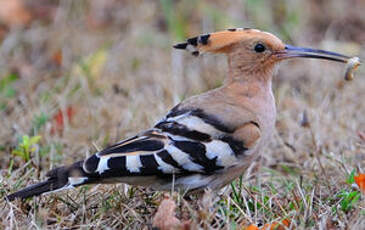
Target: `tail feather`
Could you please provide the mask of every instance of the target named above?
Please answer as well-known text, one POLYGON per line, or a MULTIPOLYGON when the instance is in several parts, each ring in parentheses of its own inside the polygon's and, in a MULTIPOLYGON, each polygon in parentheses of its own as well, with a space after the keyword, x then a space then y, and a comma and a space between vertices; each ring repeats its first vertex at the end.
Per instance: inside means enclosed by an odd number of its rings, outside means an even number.
POLYGON ((30 197, 35 196, 54 190, 55 186, 56 179, 47 179, 49 180, 40 183, 29 186, 6 197, 7 200, 12 201, 16 198, 19 198, 24 199, 30 197))
POLYGON ((46 181, 31 185, 6 197, 7 200, 11 201, 17 198, 25 199, 31 197, 40 195, 44 193, 56 191, 73 187, 89 183, 91 179, 87 173, 83 169, 83 161, 79 161, 69 166, 66 166, 54 169, 48 172, 47 175, 49 177, 46 181))

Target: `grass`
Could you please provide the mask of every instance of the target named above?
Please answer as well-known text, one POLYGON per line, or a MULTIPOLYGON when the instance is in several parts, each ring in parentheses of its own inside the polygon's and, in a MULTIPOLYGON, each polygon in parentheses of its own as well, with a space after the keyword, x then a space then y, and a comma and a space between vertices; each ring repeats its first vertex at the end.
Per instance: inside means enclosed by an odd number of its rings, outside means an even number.
MULTIPOLYGON (((357 8, 343 0, 320 4, 310 1, 280 1, 276 4, 266 1, 202 1, 195 7, 191 0, 173 1, 156 1, 126 1, 122 4, 108 1, 75 2, 67 1, 51 4, 55 17, 48 20, 39 15, 28 25, 9 28, 0 43, 0 128, 0 200, 0 229, 79 228, 143 229, 152 225, 152 219, 163 197, 163 193, 140 187, 134 187, 122 184, 86 186, 73 190, 10 203, 3 201, 5 195, 43 179, 49 169, 81 159, 112 143, 149 127, 157 121, 180 100, 221 85, 226 73, 226 61, 224 57, 211 55, 195 58, 170 48, 172 43, 199 33, 234 27, 257 27, 268 30, 294 45, 319 47, 355 55, 364 54, 364 22, 362 18, 364 6, 361 2, 357 8)), ((322 61, 299 60, 283 63, 273 81, 278 113, 275 133, 259 160, 242 176, 216 194, 208 192, 202 199, 185 200, 178 194, 171 194, 177 205, 177 218, 191 221, 192 227, 237 229, 253 224, 260 226, 277 221, 290 220, 290 229, 359 229, 365 225, 365 196, 352 186, 354 176, 365 169, 365 142, 358 133, 365 132, 365 91, 364 68, 360 67, 353 82, 343 82, 343 65, 322 61)), ((30 9, 38 9, 35 3, 30 9)))

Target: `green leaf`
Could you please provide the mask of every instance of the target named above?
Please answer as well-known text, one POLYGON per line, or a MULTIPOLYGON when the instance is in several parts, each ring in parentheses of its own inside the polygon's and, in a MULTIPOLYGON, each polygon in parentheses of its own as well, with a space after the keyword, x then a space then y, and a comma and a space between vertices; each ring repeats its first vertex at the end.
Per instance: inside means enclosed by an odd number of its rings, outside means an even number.
POLYGON ((30 139, 28 135, 24 135, 22 139, 21 147, 22 146, 26 148, 29 147, 30 144, 29 143, 30 139))
POLYGON ((49 116, 46 113, 42 112, 41 113, 41 114, 35 116, 33 120, 33 133, 37 133, 47 122, 49 120, 49 116))
POLYGON ((41 137, 42 136, 37 135, 39 136, 34 136, 30 138, 29 144, 32 145, 36 144, 40 141, 41 137))
POLYGON ((6 89, 4 95, 5 97, 10 98, 14 97, 16 94, 16 93, 15 89, 11 87, 10 89, 10 87, 6 89))
POLYGON ((354 177, 356 172, 356 168, 355 170, 354 168, 348 176, 346 180, 346 183, 350 185, 354 183, 355 183, 354 177))
POLYGON ((8 169, 8 175, 10 178, 13 169, 14 161, 15 160, 11 159, 10 162, 8 169))
POLYGON ((24 154, 23 156, 23 151, 21 151, 16 149, 12 151, 13 156, 14 155, 21 156, 23 159, 24 154))
POLYGON ((16 74, 12 73, 1 79, 0 80, 0 92, 4 91, 7 87, 8 87, 19 78, 18 77, 16 74))
POLYGON ((19 144, 16 149, 15 148, 12 152, 13 155, 19 156, 26 162, 30 161, 31 153, 35 151, 36 149, 33 145, 37 144, 41 138, 41 136, 36 136, 30 137, 27 135, 25 135, 20 139, 19 144))
POLYGON ((342 199, 340 202, 340 206, 342 211, 346 212, 350 210, 357 202, 360 198, 360 196, 361 196, 359 191, 355 191, 349 192, 345 191, 341 191, 338 197, 341 197, 342 199))
POLYGON ((48 144, 47 146, 43 147, 40 148, 39 153, 41 157, 43 157, 50 153, 51 148, 48 144))

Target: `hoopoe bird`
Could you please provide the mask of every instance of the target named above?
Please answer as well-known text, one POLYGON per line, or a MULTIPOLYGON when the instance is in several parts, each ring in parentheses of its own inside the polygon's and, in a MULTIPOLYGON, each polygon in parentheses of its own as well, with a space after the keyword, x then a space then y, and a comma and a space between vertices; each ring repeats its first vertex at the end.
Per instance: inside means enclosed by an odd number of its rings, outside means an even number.
POLYGON ((350 57, 336 53, 322 50, 297 47, 285 44, 278 38, 272 34, 254 29, 244 28, 238 28, 202 35, 188 39, 185 43, 176 44, 173 48, 186 50, 197 56, 203 53, 218 53, 225 54, 228 58, 228 72, 223 86, 196 96, 189 98, 172 108, 165 117, 150 129, 142 132, 131 138, 121 141, 98 152, 84 160, 49 171, 47 175, 48 179, 7 196, 9 201, 19 198, 25 198, 87 184, 106 183, 124 183, 151 187, 157 190, 169 190, 173 187, 185 191, 194 191, 208 188, 215 190, 223 187, 242 174, 259 155, 263 146, 269 141, 275 125, 276 113, 275 101, 272 90, 272 80, 275 68, 280 61, 296 57, 326 59, 332 61, 347 63, 350 57))

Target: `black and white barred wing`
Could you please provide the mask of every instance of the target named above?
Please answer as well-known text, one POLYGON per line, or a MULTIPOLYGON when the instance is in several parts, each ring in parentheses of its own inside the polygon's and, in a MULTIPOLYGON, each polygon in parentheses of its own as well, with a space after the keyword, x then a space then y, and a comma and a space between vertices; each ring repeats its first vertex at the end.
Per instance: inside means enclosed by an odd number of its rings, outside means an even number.
POLYGON ((120 177, 136 175, 142 175, 146 176, 177 172, 178 170, 172 166, 164 163, 165 153, 166 146, 168 145, 168 140, 167 136, 157 130, 150 130, 142 134, 126 140, 122 141, 99 152, 84 161, 84 169, 87 173, 99 176, 102 178, 111 177, 120 177))
POLYGON ((230 130, 222 125, 212 117, 206 115, 200 111, 194 110, 174 112, 173 111, 169 114, 152 129, 142 134, 135 137, 116 144, 92 156, 84 162, 84 170, 88 173, 100 176, 102 178, 133 176, 163 176, 175 174, 175 175, 204 174, 211 174, 232 166, 237 163, 237 155, 242 153, 246 150, 241 142, 236 141, 229 136, 230 130))

